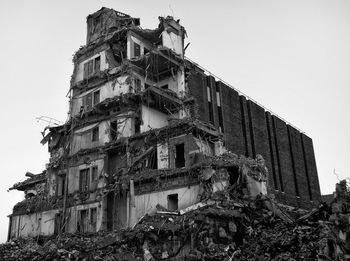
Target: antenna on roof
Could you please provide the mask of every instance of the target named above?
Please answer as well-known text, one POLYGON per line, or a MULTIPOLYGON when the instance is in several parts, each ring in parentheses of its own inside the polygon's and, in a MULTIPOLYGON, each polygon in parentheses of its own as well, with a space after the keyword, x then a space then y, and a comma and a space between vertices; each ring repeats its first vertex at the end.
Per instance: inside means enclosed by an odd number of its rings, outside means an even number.
POLYGON ((39 116, 41 117, 36 117, 37 122, 42 121, 47 122, 49 127, 50 126, 57 125, 55 126, 61 125, 64 123, 56 119, 46 116, 39 116))

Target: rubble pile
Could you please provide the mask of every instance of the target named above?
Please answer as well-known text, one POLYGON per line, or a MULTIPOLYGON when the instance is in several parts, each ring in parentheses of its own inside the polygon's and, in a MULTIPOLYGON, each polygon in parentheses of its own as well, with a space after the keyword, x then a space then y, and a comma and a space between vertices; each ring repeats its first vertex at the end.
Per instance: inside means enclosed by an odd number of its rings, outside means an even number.
POLYGON ((171 212, 160 205, 156 214, 143 216, 134 227, 126 230, 85 234, 64 234, 57 237, 42 237, 27 239, 17 239, 0 245, 0 260, 144 260, 148 261, 155 260, 287 260, 350 260, 349 219, 349 205, 350 199, 346 182, 340 182, 337 186, 334 199, 330 204, 322 203, 318 208, 308 212, 304 210, 295 209, 277 204, 271 196, 259 196, 254 199, 236 198, 228 198, 223 192, 213 193, 211 198, 181 210, 171 212))

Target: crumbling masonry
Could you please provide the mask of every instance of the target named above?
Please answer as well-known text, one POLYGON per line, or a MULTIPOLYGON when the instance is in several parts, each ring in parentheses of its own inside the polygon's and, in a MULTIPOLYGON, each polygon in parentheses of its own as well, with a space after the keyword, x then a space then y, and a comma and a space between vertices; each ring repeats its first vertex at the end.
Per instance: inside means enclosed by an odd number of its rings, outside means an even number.
POLYGON ((108 8, 103 8, 87 17, 87 42, 73 55, 74 69, 71 81, 69 119, 64 125, 47 127, 41 144, 48 144, 50 159, 46 169, 40 174, 27 173, 28 179, 15 185, 11 188, 25 192, 25 200, 15 205, 9 221, 9 238, 77 232, 90 232, 132 227, 146 214, 154 213, 158 210, 167 211, 178 211, 197 203, 211 193, 238 184, 247 196, 270 193, 281 203, 307 209, 319 203, 320 191, 312 142, 310 138, 229 86, 220 81, 184 56, 185 29, 171 17, 159 17, 159 27, 153 30, 141 29, 139 19, 108 8))

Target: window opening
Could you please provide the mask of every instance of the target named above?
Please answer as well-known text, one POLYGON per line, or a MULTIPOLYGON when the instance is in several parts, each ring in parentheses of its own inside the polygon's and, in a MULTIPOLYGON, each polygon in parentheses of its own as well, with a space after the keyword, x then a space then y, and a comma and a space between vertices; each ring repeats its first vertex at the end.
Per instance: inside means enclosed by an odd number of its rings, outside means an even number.
POLYGON ((94 73, 99 72, 100 70, 100 63, 101 65, 100 60, 101 60, 100 56, 99 56, 95 58, 94 61, 94 73))
POLYGON ((81 192, 87 192, 89 189, 89 169, 87 168, 88 169, 84 169, 80 170, 79 185, 80 188, 79 188, 81 192))
POLYGON ((98 180, 98 168, 97 166, 93 166, 91 170, 91 187, 92 189, 96 189, 98 180))
POLYGON ((67 175, 58 175, 57 178, 58 179, 57 183, 56 192, 57 196, 61 196, 64 195, 65 188, 66 176, 67 175))
POLYGON ((91 76, 95 73, 100 71, 101 69, 101 57, 99 56, 93 59, 88 60, 90 61, 85 62, 83 66, 84 66, 83 71, 84 69, 84 79, 85 79, 91 76))
POLYGON ((118 137, 118 125, 117 121, 113 121, 112 123, 111 121, 110 132, 111 141, 116 141, 118 137))
POLYGON ((79 213, 79 217, 77 229, 78 231, 83 233, 88 232, 88 210, 80 210, 79 213))
POLYGON ((92 141, 95 142, 93 141, 98 141, 99 139, 99 128, 98 126, 94 128, 93 127, 92 134, 92 141))
POLYGON ((174 211, 178 210, 178 194, 170 194, 170 196, 169 194, 167 198, 168 200, 168 205, 167 207, 169 211, 174 211))
POLYGON ((216 90, 217 107, 218 112, 219 128, 221 132, 224 132, 223 117, 222 109, 221 104, 221 99, 220 90, 218 86, 217 85, 216 90))
POLYGON ((151 153, 148 159, 147 166, 148 168, 152 169, 156 169, 158 168, 157 163, 158 163, 157 152, 157 148, 155 148, 151 153))
POLYGON ((98 90, 94 92, 93 95, 93 105, 95 105, 99 103, 100 101, 100 90, 98 90))
POLYGON ((136 57, 140 56, 141 52, 141 50, 140 45, 134 42, 134 57, 136 57))
POLYGON ((56 213, 58 214, 55 214, 55 218, 54 233, 55 235, 59 234, 62 226, 61 225, 61 220, 62 218, 60 213, 56 213))
POLYGON ((209 85, 207 85, 207 97, 208 101, 209 117, 209 121, 212 123, 214 123, 214 119, 213 110, 212 100, 211 89, 209 85))
POLYGON ((175 147, 176 152, 175 157, 175 167, 178 168, 185 167, 185 156, 184 143, 180 143, 182 144, 177 144, 175 147))
POLYGON ((135 134, 136 134, 140 133, 141 125, 141 121, 139 117, 135 117, 134 121, 135 123, 135 134))
POLYGON ((91 208, 90 211, 90 220, 91 230, 92 232, 96 232, 97 228, 97 208, 91 208))
POLYGON ((162 89, 168 89, 168 84, 166 84, 160 87, 162 89))

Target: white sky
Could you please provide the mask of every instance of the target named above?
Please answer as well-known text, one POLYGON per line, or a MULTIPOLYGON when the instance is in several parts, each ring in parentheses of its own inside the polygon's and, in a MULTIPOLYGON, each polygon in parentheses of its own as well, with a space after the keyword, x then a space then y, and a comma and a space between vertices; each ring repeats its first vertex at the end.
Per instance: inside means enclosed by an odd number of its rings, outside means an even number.
POLYGON ((3 59, 0 64, 1 90, 0 116, 2 121, 0 140, 1 177, 0 190, 1 205, 0 214, 0 243, 7 238, 8 218, 14 204, 23 198, 23 192, 5 191, 18 181, 23 181, 25 172, 39 173, 44 169, 48 159, 47 147, 40 144, 42 130, 47 125, 43 122, 37 122, 34 118, 45 115, 65 122, 67 115, 68 101, 65 97, 68 91, 70 79, 73 70, 72 55, 80 46, 85 44, 86 34, 86 16, 105 6, 141 18, 141 27, 153 29, 158 26, 158 16, 172 15, 180 19, 188 34, 186 41, 191 43, 186 52, 187 56, 301 129, 313 139, 322 194, 333 192, 337 178, 333 173, 334 168, 341 178, 346 178, 350 143, 349 96, 350 74, 350 1, 294 0, 290 1, 270 0, 185 1, 181 0, 133 1, 99 1, 95 0, 55 1, 4 1, 0 2, 0 51, 3 59))

